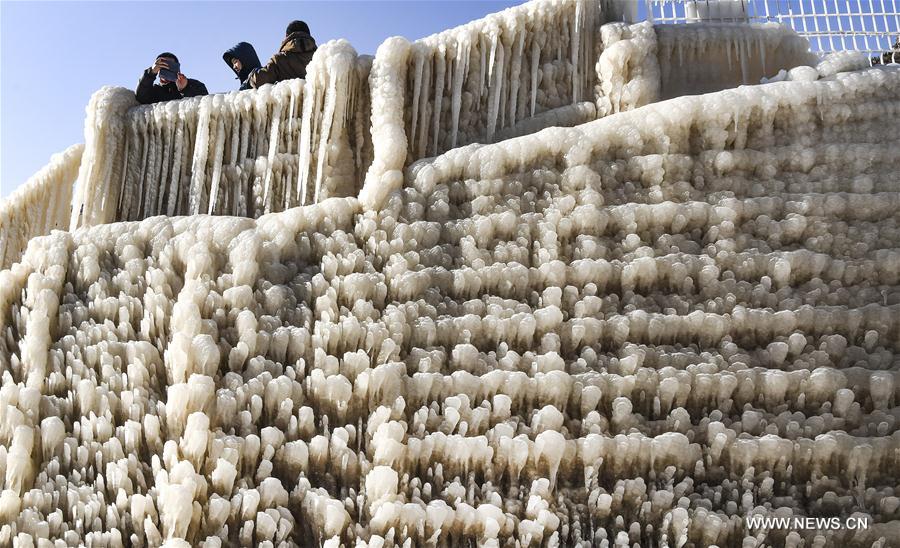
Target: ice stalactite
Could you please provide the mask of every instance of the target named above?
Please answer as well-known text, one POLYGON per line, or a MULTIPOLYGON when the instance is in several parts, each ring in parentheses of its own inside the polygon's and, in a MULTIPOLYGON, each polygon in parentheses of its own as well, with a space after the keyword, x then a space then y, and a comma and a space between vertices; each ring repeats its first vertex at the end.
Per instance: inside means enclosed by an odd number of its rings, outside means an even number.
POLYGON ((657 36, 653 26, 647 22, 629 26, 623 23, 609 23, 600 28, 600 38, 603 48, 596 65, 597 83, 595 93, 598 113, 600 117, 613 113, 629 110, 654 102, 659 99, 660 76, 659 63, 657 57, 657 36))
POLYGON ((379 47, 370 75, 369 87, 372 91, 371 114, 372 139, 374 148, 374 159, 367 172, 362 189, 359 194, 360 203, 365 207, 371 209, 378 209, 390 193, 399 189, 403 182, 403 169, 406 160, 408 148, 407 134, 404 127, 403 108, 406 92, 407 71, 411 48, 407 39, 395 37, 386 41, 379 47))
POLYGON ((48 165, 37 172, 0 204, 0 270, 11 267, 13 263, 19 260, 31 238, 48 234, 53 230, 67 230, 70 222, 73 189, 84 149, 84 145, 76 144, 52 156, 48 165))
POLYGON ((302 195, 301 204, 313 203, 330 196, 344 196, 355 195, 358 191, 358 181, 362 176, 365 167, 354 152, 365 144, 365 136, 356 131, 357 120, 367 120, 370 112, 356 99, 368 91, 368 70, 359 70, 370 66, 363 60, 362 65, 354 50, 346 40, 331 41, 321 47, 326 49, 308 67, 308 77, 305 86, 304 114, 302 123, 300 147, 302 151, 298 192, 302 195), (302 165, 307 149, 311 153, 308 169, 302 165))
POLYGON ((495 133, 516 125, 524 119, 554 109, 577 103, 591 95, 594 83, 592 66, 597 54, 594 37, 604 19, 604 3, 585 0, 554 2, 533 1, 415 42, 409 61, 408 92, 405 107, 413 114, 406 118, 405 127, 411 141, 409 161, 436 154, 457 146, 480 141, 491 141, 495 133))
MULTIPOLYGON (((450 151, 432 160, 416 162, 407 169, 415 181, 425 181, 425 189, 455 180, 487 178, 504 164, 508 170, 526 169, 540 162, 546 150, 544 140, 552 150, 566 150, 566 160, 571 163, 588 154, 632 155, 639 151, 649 154, 686 154, 697 144, 687 137, 695 133, 705 146, 744 148, 767 146, 788 146, 803 135, 804 128, 781 127, 776 121, 779 117, 798 116, 802 111, 804 119, 815 119, 824 139, 838 138, 837 131, 830 128, 834 114, 819 114, 819 103, 825 99, 843 105, 855 100, 860 105, 884 105, 891 83, 899 77, 897 71, 844 72, 834 77, 813 82, 777 82, 760 86, 731 89, 707 96, 687 96, 651 104, 613 117, 608 116, 574 128, 545 128, 540 142, 529 136, 490 145, 472 145, 450 151), (658 135, 678 135, 680 139, 662 138, 658 135)), ((720 161, 731 162, 732 155, 726 153, 720 161)), ((860 124, 873 122, 865 118, 860 124)))
POLYGON ((127 187, 137 181, 125 179, 124 162, 126 147, 125 112, 136 104, 134 93, 124 89, 107 86, 96 92, 88 105, 85 123, 85 145, 73 198, 70 228, 74 229, 81 226, 115 221, 119 194, 128 191, 127 187))
POLYGON ((658 44, 658 61, 661 74, 661 98, 668 98, 688 94, 706 93, 745 84, 756 84, 764 77, 775 75, 779 70, 804 65, 815 66, 818 60, 809 50, 809 43, 790 29, 775 23, 755 24, 697 23, 685 25, 655 25, 658 44))

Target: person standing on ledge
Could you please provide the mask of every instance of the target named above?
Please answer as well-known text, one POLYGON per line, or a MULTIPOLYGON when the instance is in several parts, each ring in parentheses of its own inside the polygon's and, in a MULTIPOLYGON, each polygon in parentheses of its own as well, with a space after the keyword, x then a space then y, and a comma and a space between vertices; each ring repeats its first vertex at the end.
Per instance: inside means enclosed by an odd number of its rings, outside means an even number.
POLYGON ((142 104, 149 104, 208 94, 206 86, 198 80, 187 78, 180 70, 180 64, 176 56, 168 51, 157 56, 153 66, 145 70, 139 81, 136 91, 136 99, 142 104), (154 83, 158 74, 160 83, 154 83))
POLYGON ((256 52, 252 45, 246 42, 240 42, 222 54, 223 58, 226 63, 234 72, 241 85, 238 90, 243 90, 250 89, 250 82, 249 77, 254 71, 259 69, 261 65, 256 52))
POLYGON ((315 41, 311 35, 308 25, 304 21, 296 20, 289 24, 286 30, 286 36, 281 45, 279 52, 272 57, 265 67, 257 70, 250 75, 250 84, 253 88, 257 88, 265 84, 274 83, 290 79, 306 77, 306 68, 312 58, 317 47, 315 41))

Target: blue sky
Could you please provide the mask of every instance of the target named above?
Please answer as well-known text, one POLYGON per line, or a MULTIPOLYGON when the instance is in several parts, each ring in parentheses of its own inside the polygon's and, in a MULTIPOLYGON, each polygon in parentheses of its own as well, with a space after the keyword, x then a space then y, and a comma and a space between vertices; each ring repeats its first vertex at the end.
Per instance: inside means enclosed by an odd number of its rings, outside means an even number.
POLYGON ((222 60, 222 53, 238 41, 252 42, 263 63, 277 50, 287 24, 294 19, 305 19, 318 43, 346 37, 359 53, 373 54, 383 39, 398 34, 414 40, 522 2, 510 1, 442 1, 248 2, 203 1, 185 2, 146 2, 20 1, 0 0, 0 195, 6 196, 49 161, 51 155, 83 140, 85 108, 92 93, 106 84, 134 88, 142 71, 152 63, 157 53, 168 50, 178 55, 184 74, 203 81, 211 93, 236 89, 235 77, 222 60))

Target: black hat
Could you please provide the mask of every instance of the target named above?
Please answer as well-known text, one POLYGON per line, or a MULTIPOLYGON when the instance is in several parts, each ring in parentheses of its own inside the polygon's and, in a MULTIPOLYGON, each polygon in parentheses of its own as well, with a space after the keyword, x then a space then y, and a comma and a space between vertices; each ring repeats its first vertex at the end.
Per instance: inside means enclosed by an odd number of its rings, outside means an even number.
POLYGON ((173 59, 177 62, 179 62, 178 58, 172 53, 170 52, 164 52, 158 55, 157 54, 157 58, 169 58, 173 59))
POLYGON ((286 36, 291 34, 295 32, 303 32, 310 35, 310 30, 308 26, 304 21, 298 20, 293 20, 287 27, 286 32, 286 36))

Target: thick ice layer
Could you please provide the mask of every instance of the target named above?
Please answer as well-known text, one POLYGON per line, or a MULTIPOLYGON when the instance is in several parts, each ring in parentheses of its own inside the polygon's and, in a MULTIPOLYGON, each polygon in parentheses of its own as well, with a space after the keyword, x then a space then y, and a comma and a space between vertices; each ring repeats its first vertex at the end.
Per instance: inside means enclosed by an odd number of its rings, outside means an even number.
POLYGON ((657 101, 660 93, 660 74, 657 49, 657 37, 655 28, 648 22, 635 25, 628 25, 624 23, 609 23, 601 28, 602 51, 596 65, 597 85, 595 91, 598 113, 598 117, 639 107, 657 101))
POLYGON ((661 76, 661 98, 666 99, 682 95, 704 93, 734 87, 743 84, 756 84, 764 77, 775 75, 779 70, 804 65, 815 66, 818 60, 809 50, 809 43, 789 28, 776 23, 754 24, 714 23, 696 23, 684 25, 659 25, 655 26, 658 43, 658 59, 661 76))
POLYGON ((84 147, 83 143, 71 146, 63 152, 53 155, 49 164, 41 169, 0 204, 0 270, 8 268, 20 258, 30 240, 35 237, 45 235, 56 229, 67 229, 70 221, 72 193, 84 147))
POLYGON ((199 216, 102 225, 33 240, 20 264, 0 276, 0 544, 90 544, 395 546, 449 542, 490 546, 719 545, 887 546, 899 536, 900 402, 900 190, 897 186, 900 69, 878 68, 811 81, 788 81, 656 103, 573 128, 552 129, 490 145, 465 147, 411 166, 402 189, 389 193, 382 209, 364 211, 357 199, 334 199, 253 219, 199 216), (745 516, 851 515, 869 520, 865 530, 748 531, 745 516))
POLYGON ((573 104, 589 99, 594 82, 593 66, 599 52, 596 36, 602 23, 616 12, 608 3, 588 0, 554 1, 536 0, 415 42, 405 68, 408 85, 405 108, 410 114, 406 119, 406 131, 409 141, 409 161, 430 156, 464 144, 494 141, 496 133, 536 114, 573 104))

